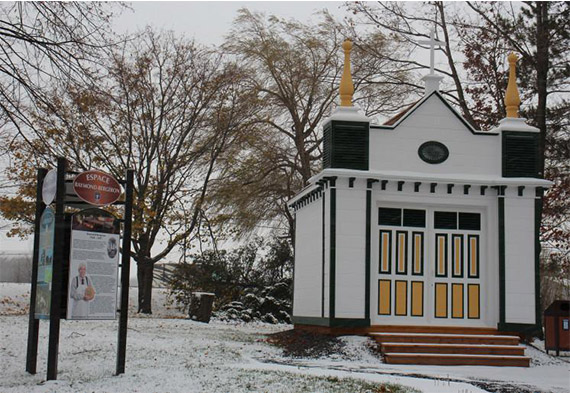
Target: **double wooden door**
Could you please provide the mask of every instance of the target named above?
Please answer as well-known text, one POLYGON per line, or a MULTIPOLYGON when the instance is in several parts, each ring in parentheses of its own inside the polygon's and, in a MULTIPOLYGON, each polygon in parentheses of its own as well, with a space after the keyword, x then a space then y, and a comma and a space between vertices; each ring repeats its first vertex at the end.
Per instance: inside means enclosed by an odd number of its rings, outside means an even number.
POLYGON ((481 258, 483 247, 482 214, 478 212, 432 208, 379 207, 377 221, 376 262, 373 266, 373 295, 376 299, 375 308, 372 313, 372 324, 405 324, 424 325, 433 324, 466 326, 471 325, 480 325, 482 312, 481 308, 483 296, 481 283, 486 262, 481 258))

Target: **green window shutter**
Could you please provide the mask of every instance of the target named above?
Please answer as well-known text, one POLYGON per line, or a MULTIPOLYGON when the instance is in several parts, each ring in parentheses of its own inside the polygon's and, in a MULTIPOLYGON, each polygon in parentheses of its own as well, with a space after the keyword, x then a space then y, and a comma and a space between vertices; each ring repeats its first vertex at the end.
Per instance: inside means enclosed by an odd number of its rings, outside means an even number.
POLYGON ((505 131, 502 136, 503 140, 503 160, 502 167, 503 177, 538 177, 538 134, 532 133, 517 132, 511 131, 505 131))
POLYGON ((323 168, 339 168, 365 170, 369 170, 369 123, 364 122, 336 121, 332 121, 324 127, 324 143, 323 168))

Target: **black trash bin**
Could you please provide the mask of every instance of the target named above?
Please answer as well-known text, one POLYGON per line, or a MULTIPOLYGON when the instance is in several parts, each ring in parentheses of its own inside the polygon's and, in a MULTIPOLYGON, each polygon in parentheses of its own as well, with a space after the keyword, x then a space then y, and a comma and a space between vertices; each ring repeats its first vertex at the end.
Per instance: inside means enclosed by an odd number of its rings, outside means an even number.
POLYGON ((544 315, 545 337, 545 348, 548 354, 548 350, 555 350, 558 357, 560 350, 565 351, 570 351, 570 300, 556 300, 545 310, 544 315))
POLYGON ((189 317, 193 320, 201 322, 209 323, 211 317, 215 293, 196 292, 192 292, 190 301, 189 310, 189 317))

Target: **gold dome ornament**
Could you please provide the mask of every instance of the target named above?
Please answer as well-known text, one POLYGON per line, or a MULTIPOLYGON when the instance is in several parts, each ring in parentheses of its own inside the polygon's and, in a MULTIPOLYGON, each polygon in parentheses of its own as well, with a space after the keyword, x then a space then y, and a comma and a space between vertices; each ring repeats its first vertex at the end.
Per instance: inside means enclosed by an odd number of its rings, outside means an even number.
POLYGON ((354 88, 352 79, 351 75, 350 62, 350 52, 353 46, 351 39, 346 39, 342 45, 344 52, 344 65, 343 72, 340 83, 340 89, 341 106, 346 107, 353 107, 352 99, 354 92, 354 88))
POLYGON ((514 52, 511 52, 508 57, 509 67, 509 75, 508 84, 505 97, 506 115, 507 118, 519 118, 519 109, 521 101, 518 90, 516 79, 516 63, 518 58, 514 52))

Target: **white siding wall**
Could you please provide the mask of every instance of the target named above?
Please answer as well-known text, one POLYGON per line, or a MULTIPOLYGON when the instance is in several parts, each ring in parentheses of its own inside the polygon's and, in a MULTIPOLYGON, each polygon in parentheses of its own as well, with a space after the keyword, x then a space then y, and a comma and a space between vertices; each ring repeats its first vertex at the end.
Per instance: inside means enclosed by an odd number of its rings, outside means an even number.
POLYGON ((296 220, 295 257, 294 292, 294 303, 293 316, 300 316, 321 317, 322 279, 322 199, 318 199, 296 212, 296 220))
POLYGON ((513 197, 509 199, 508 195, 505 199, 505 267, 506 323, 535 323, 535 279, 534 275, 535 269, 535 241, 534 232, 535 228, 534 211, 534 199, 526 197, 513 197))
POLYGON ((335 318, 364 318, 365 298, 365 229, 366 199, 365 180, 357 180, 352 188, 348 188, 348 180, 345 178, 338 181, 336 209, 336 277, 335 318))
POLYGON ((501 135, 477 135, 472 133, 435 94, 425 102, 400 124, 394 129, 370 129, 370 170, 422 172, 427 174, 490 175, 501 176, 501 135), (417 153, 419 146, 425 142, 434 140, 441 142, 447 146, 450 152, 449 158, 445 162, 435 165, 426 163, 420 159, 417 153))

